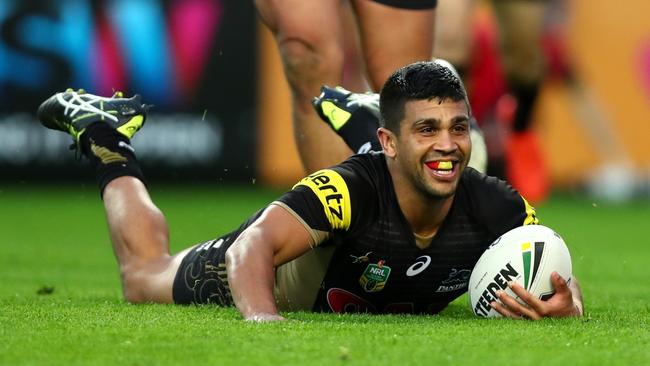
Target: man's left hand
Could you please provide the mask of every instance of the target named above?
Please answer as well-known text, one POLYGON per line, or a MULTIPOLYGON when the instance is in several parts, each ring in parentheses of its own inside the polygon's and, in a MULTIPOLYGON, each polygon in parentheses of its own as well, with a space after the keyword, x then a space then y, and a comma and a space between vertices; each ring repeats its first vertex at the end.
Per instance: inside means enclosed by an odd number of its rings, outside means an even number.
POLYGON ((551 274, 551 280, 556 292, 552 297, 545 301, 540 300, 527 291, 520 285, 516 283, 509 283, 510 289, 527 305, 523 305, 503 291, 498 291, 497 294, 501 303, 495 301, 490 304, 496 311, 505 317, 517 319, 525 319, 538 320, 544 317, 560 317, 581 316, 583 312, 582 307, 580 290, 576 283, 570 286, 565 279, 560 276, 556 271, 551 274), (578 293, 573 293, 571 288, 578 293))

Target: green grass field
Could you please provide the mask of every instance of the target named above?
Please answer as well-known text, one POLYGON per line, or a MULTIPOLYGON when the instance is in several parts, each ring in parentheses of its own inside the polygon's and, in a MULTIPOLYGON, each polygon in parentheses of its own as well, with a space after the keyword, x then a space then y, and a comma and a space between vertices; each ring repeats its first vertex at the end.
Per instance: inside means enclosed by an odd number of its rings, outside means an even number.
MULTIPOLYGON (((35 364, 41 365, 102 364, 150 365, 157 364, 256 365, 542 365, 650 365, 650 252, 650 202, 621 205, 607 205, 580 198, 557 196, 538 209, 540 219, 563 235, 573 253, 574 273, 583 286, 587 316, 581 319, 545 320, 539 322, 475 319, 462 296, 439 316, 383 316, 295 313, 285 314, 290 321, 272 324, 252 324, 241 321, 236 311, 209 306, 131 305, 122 301, 117 268, 108 238, 101 202, 94 186, 63 188, 0 185, 0 365, 35 364)), ((153 185, 152 196, 169 220, 173 251, 216 236, 232 228, 253 211, 274 198, 277 192, 236 188, 197 187, 192 189, 153 185)))

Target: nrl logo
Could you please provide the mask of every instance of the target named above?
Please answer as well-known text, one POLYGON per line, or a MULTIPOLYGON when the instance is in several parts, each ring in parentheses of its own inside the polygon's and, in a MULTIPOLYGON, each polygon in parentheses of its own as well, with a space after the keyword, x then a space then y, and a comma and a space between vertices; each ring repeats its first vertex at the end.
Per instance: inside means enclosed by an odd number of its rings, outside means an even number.
POLYGON ((375 264, 372 263, 368 265, 359 280, 359 283, 363 289, 367 292, 376 292, 380 291, 384 288, 390 274, 391 268, 385 265, 382 259, 379 263, 375 264))

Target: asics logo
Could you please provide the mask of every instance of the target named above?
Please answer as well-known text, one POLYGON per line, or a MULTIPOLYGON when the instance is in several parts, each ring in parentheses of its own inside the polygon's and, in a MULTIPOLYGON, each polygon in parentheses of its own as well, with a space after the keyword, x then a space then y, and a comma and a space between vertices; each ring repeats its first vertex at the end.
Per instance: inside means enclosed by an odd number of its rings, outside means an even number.
POLYGON ((368 153, 372 148, 371 142, 369 141, 365 143, 358 149, 357 153, 360 154, 368 153))
POLYGON ((410 266, 406 271, 406 275, 410 277, 415 276, 421 273, 422 272, 430 265, 431 261, 431 257, 426 255, 417 258, 415 263, 410 266))

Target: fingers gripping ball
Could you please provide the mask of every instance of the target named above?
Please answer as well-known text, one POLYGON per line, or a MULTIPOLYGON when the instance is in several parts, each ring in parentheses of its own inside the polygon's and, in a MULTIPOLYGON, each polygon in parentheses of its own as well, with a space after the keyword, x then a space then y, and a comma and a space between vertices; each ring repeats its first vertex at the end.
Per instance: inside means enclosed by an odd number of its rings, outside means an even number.
POLYGON ((472 271, 468 289, 471 309, 477 316, 486 317, 501 317, 489 304, 493 301, 499 301, 496 292, 502 290, 523 304, 512 290, 508 288, 508 282, 512 281, 519 284, 534 296, 544 301, 554 294, 554 288, 551 281, 551 275, 554 270, 568 282, 572 276, 572 265, 569 251, 563 239, 550 228, 540 225, 528 225, 515 228, 499 237, 482 255, 472 271))

